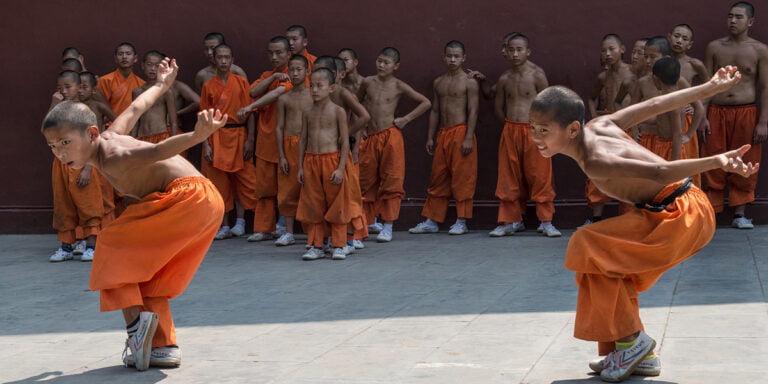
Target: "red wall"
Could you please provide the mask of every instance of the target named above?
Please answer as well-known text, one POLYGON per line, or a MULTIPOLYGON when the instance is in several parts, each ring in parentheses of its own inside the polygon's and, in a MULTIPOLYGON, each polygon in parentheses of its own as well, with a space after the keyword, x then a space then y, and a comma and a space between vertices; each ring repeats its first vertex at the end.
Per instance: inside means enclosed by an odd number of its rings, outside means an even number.
MULTIPOLYGON (((726 33, 726 17, 731 1, 696 0, 628 2, 624 1, 603 2, 527 1, 449 1, 327 2, 299 0, 285 3, 250 1, 156 1, 109 2, 93 1, 36 1, 18 2, 0 17, 0 34, 6 54, 0 65, 6 81, 0 93, 0 142, 5 144, 0 159, 0 232, 50 232, 50 166, 52 157, 38 131, 54 90, 62 48, 75 45, 86 55, 87 69, 102 75, 113 70, 112 54, 115 45, 122 41, 134 42, 140 53, 154 48, 176 57, 182 69, 179 79, 192 85, 195 72, 207 63, 202 54, 202 37, 209 31, 222 31, 235 51, 235 61, 253 78, 270 66, 263 53, 269 37, 282 34, 289 24, 303 24, 309 31, 310 53, 333 54, 345 46, 358 50, 361 73, 372 74, 376 52, 388 44, 400 49, 402 60, 398 76, 427 95, 433 78, 445 70, 440 57, 444 43, 455 38, 466 44, 468 57, 466 67, 481 70, 494 79, 508 66, 499 53, 501 36, 512 31, 524 32, 531 39, 532 61, 545 68, 550 84, 564 84, 586 97, 599 70, 599 41, 605 33, 618 33, 630 47, 636 38, 666 33, 675 23, 690 23, 696 31, 693 55, 701 58, 707 42, 726 33)), ((480 153, 480 172, 476 197, 479 203, 476 222, 488 225, 494 222, 497 144, 501 126, 492 115, 492 103, 483 100, 477 133, 480 153)), ((427 123, 426 115, 410 124, 405 131, 408 170, 406 177, 407 197, 404 222, 415 221, 428 181, 430 159, 423 150, 427 123)), ((566 227, 582 219, 585 210, 572 208, 583 204, 583 176, 571 159, 554 158, 558 209, 555 221, 566 227)), ((757 210, 768 206, 768 182, 763 169, 757 210)), ((753 35, 760 40, 768 39, 760 21, 766 10, 758 9, 753 35)))

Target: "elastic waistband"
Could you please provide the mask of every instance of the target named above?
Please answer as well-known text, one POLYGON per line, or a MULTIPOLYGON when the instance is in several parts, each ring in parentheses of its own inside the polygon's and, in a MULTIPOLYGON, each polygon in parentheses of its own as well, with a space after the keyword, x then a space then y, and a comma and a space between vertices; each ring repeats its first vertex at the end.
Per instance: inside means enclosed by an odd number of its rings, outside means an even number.
POLYGON ((636 208, 645 209, 654 212, 661 212, 665 210, 667 206, 671 204, 679 197, 686 193, 690 188, 692 184, 692 178, 689 177, 683 181, 668 185, 658 193, 651 203, 635 203, 636 208))
POLYGON ((205 177, 201 176, 185 176, 187 177, 182 177, 174 179, 174 180, 167 184, 166 189, 165 187, 166 192, 170 191, 173 189, 181 186, 193 184, 210 183, 209 179, 205 177))
POLYGON ((330 157, 334 156, 339 157, 340 153, 339 151, 332 151, 334 152, 317 153, 305 152, 305 158, 308 157, 316 157, 314 158, 323 157, 330 157))
POLYGON ((517 122, 509 120, 505 120, 505 128, 508 124, 510 126, 517 127, 521 127, 528 128, 530 125, 530 123, 524 122, 517 122))
POLYGON ((239 123, 232 123, 230 124, 226 124, 221 128, 234 128, 245 127, 245 124, 239 123))
POLYGON ((758 106, 754 103, 746 103, 748 104, 730 105, 729 105, 709 104, 710 107, 727 109, 734 108, 755 108, 758 106))
POLYGON ((370 137, 382 134, 388 132, 393 129, 399 129, 395 126, 392 126, 385 129, 380 130, 372 133, 370 133, 366 136, 370 137))
POLYGON ((458 123, 460 124, 450 125, 452 126, 441 127, 439 130, 439 132, 446 132, 448 131, 467 127, 467 124, 465 123, 458 123))

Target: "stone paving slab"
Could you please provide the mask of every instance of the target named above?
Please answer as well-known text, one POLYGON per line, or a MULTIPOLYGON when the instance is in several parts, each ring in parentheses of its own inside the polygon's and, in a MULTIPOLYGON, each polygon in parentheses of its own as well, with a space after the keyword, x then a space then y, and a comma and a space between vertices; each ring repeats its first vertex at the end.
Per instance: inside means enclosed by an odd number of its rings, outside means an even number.
MULTIPOLYGON (((367 247, 343 261, 302 262, 303 245, 277 248, 270 242, 248 243, 242 238, 215 242, 186 293, 172 302, 184 362, 180 368, 138 372, 120 365, 125 336, 120 312, 98 313, 98 294, 87 290, 90 264, 77 261, 50 264, 46 258, 57 246, 54 235, 1 235, 0 244, 0 383, 289 383, 293 384, 398 383, 598 383, 600 378, 588 373, 587 363, 596 353, 595 344, 572 338, 576 290, 571 272, 562 268, 563 256, 571 231, 564 231, 563 238, 547 239, 530 230, 510 237, 491 239, 482 231, 461 236, 396 234, 392 243, 365 242, 367 247)), ((768 272, 768 226, 749 231, 719 228, 712 243, 691 259, 665 274, 655 287, 639 296, 647 332, 656 338, 663 364, 662 376, 655 378, 632 377, 628 383, 765 383, 768 364, 768 306, 764 279, 768 272)))

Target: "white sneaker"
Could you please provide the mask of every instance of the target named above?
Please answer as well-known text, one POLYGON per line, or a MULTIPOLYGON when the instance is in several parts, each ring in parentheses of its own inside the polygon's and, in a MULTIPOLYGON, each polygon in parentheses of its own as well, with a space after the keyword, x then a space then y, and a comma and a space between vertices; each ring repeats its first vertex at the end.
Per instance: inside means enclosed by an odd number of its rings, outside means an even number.
POLYGON ((272 236, 277 237, 279 237, 287 233, 287 229, 286 226, 282 225, 276 225, 276 230, 272 232, 272 236))
POLYGON ((390 242, 392 239, 392 230, 383 227, 381 231, 379 233, 376 238, 377 242, 390 242))
POLYGON ((272 239, 272 234, 259 232, 254 232, 254 233, 250 235, 247 239, 248 242, 260 242, 260 241, 272 239))
POLYGON ((372 234, 376 234, 380 233, 383 229, 383 224, 378 222, 368 226, 368 232, 372 234))
POLYGON ((326 257, 325 256, 322 250, 312 247, 302 256, 302 260, 308 261, 315 260, 322 258, 326 257))
POLYGON ((140 312, 139 317, 138 328, 136 332, 126 340, 126 346, 123 352, 124 356, 123 361, 127 361, 126 350, 130 349, 131 353, 134 358, 135 366, 138 371, 145 371, 149 366, 152 347, 151 349, 152 340, 156 330, 158 322, 158 317, 156 313, 150 312, 140 312))
POLYGON ((338 247, 340 248, 335 248, 332 255, 332 260, 342 260, 346 259, 346 252, 345 247, 338 247))
POLYGON ((49 261, 52 262, 59 262, 73 259, 73 255, 71 251, 66 251, 64 250, 60 247, 54 254, 49 257, 49 261))
MULTIPOLYGON (((180 367, 181 363, 181 351, 179 347, 162 347, 152 348, 149 365, 153 367, 170 368, 180 367)), ((133 355, 129 355, 124 358, 124 365, 131 367, 135 367, 135 359, 133 355)))
POLYGON ((220 227, 214 238, 214 240, 220 240, 232 237, 232 234, 229 227, 225 226, 224 227, 220 227))
POLYGON ((465 223, 461 223, 457 222, 451 226, 449 232, 447 232, 451 235, 460 235, 465 234, 469 232, 468 228, 465 223))
POLYGON ((230 232, 232 236, 237 237, 243 236, 245 233, 245 229, 244 225, 237 224, 231 228, 230 232))
POLYGON ((353 241, 353 245, 355 249, 364 249, 365 247, 365 246, 362 240, 356 239, 354 240, 353 241))
POLYGON ((551 222, 545 223, 542 222, 538 228, 537 229, 538 232, 543 234, 548 237, 559 237, 562 235, 560 231, 557 230, 551 222))
POLYGON ((752 224, 752 220, 745 217, 737 217, 739 218, 734 218, 732 222, 732 227, 740 229, 753 229, 754 225, 752 224))
POLYGON ((275 241, 275 245, 278 246, 286 246, 295 244, 295 239, 293 234, 289 233, 284 233, 286 234, 281 235, 278 240, 275 241))
POLYGON ((348 244, 348 245, 344 247, 345 253, 346 255, 353 254, 355 251, 356 250, 354 246, 348 244))
POLYGON ((80 261, 84 262, 88 262, 93 261, 94 253, 94 249, 90 248, 86 248, 86 249, 80 258, 80 261))
POLYGON ((497 226, 496 228, 489 233, 489 237, 500 237, 512 235, 516 232, 524 231, 526 226, 521 222, 514 222, 514 223, 502 225, 497 226))
POLYGON ((605 368, 601 371, 600 376, 603 381, 612 382, 620 382, 624 380, 632 374, 640 363, 644 360, 645 356, 655 348, 656 342, 641 330, 635 342, 630 348, 624 349, 617 349, 610 354, 605 368))
POLYGON ((514 222, 508 225, 512 226, 511 227, 513 232, 520 232, 525 231, 526 228, 525 227, 523 222, 521 221, 519 222, 514 222))
POLYGON ((439 230, 438 226, 430 220, 426 220, 420 223, 419 223, 414 227, 409 229, 409 233, 416 234, 437 233, 439 230))
POLYGON ((587 219, 582 225, 577 227, 577 229, 580 228, 587 226, 594 223, 593 222, 591 219, 587 219))
POLYGON ((72 253, 74 255, 81 255, 85 252, 86 248, 86 242, 82 240, 80 240, 75 242, 74 247, 72 253))
MULTIPOLYGON (((634 375, 649 376, 659 376, 661 372, 661 365, 660 358, 656 355, 650 359, 646 357, 635 369, 632 373, 634 375)), ((599 373, 608 366, 610 357, 609 356, 601 357, 595 359, 589 362, 590 369, 597 373, 599 373)))

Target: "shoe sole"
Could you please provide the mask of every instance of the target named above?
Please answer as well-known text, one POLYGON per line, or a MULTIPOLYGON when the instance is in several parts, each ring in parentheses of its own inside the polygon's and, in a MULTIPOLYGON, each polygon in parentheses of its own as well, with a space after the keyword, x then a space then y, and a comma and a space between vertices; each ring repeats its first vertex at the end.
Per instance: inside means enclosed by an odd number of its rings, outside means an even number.
MULTIPOLYGON (((620 382, 625 380, 633 374, 639 364, 644 360, 642 358, 637 360, 634 364, 631 365, 623 375, 615 379, 605 378, 601 377, 601 380, 608 382, 620 382)), ((656 341, 651 338, 651 346, 649 351, 653 351, 656 346, 656 341)))
POLYGON ((662 370, 646 371, 640 369, 636 369, 632 374, 632 375, 653 377, 658 376, 659 376, 662 370))
POLYGON ((295 243, 295 241, 291 242, 290 242, 286 244, 279 243, 275 243, 275 245, 279 247, 281 246, 285 246, 294 245, 295 243))
POLYGON ((158 322, 158 316, 156 313, 152 313, 149 327, 141 348, 141 352, 143 355, 145 363, 146 362, 145 366, 141 367, 136 363, 136 369, 139 371, 143 371, 148 369, 150 364, 151 358, 152 341, 157 328, 158 322))
POLYGON ((409 233, 412 234, 429 234, 438 233, 439 231, 440 230, 434 231, 417 231, 411 232, 409 229, 409 233))
POLYGON ((250 242, 259 242, 268 240, 272 240, 272 238, 270 237, 266 237, 262 239, 254 239, 248 238, 247 241, 250 242))
POLYGON ((469 231, 464 231, 466 232, 454 233, 449 232, 449 235, 457 236, 458 235, 463 235, 469 233, 469 231))
POLYGON ((391 239, 387 240, 389 239, 381 239, 377 238, 376 240, 378 243, 382 243, 391 242, 391 239))
MULTIPOLYGON (((150 362, 149 367, 162 368, 177 368, 181 365, 181 361, 175 362, 162 362, 154 361, 154 362, 150 360, 150 362)), ((125 364, 129 367, 134 367, 135 369, 135 362, 126 362, 125 364)))
POLYGON ((511 233, 504 233, 503 235, 495 234, 489 234, 489 237, 500 237, 513 236, 514 234, 514 232, 509 232, 511 233))

